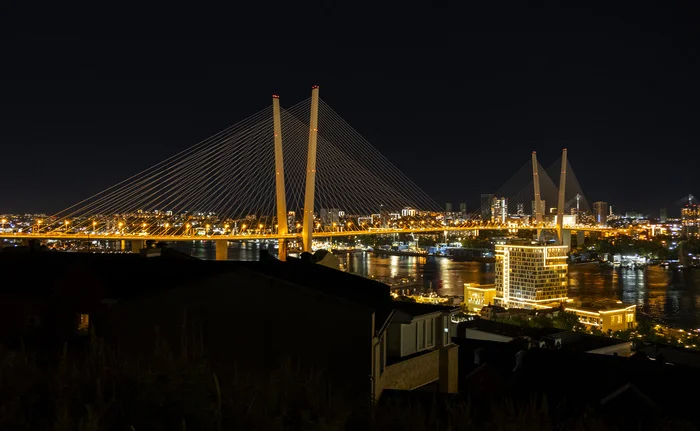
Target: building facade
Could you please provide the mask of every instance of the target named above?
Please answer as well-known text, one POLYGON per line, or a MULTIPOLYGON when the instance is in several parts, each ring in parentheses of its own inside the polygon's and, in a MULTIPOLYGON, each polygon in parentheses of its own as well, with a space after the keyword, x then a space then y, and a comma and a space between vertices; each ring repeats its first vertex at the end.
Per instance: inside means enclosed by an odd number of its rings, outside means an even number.
POLYGON ((480 313, 481 309, 486 306, 493 305, 496 294, 496 289, 494 284, 481 285, 481 284, 464 283, 464 303, 470 313, 480 313))
POLYGON ((683 232, 685 236, 694 237, 700 235, 700 206, 697 204, 686 204, 681 210, 681 220, 683 228, 683 232))
POLYGON ((596 224, 603 226, 607 225, 608 207, 608 203, 606 202, 599 201, 593 203, 593 210, 596 224))
POLYGON ((496 244, 496 251, 495 280, 496 290, 495 305, 518 308, 536 309, 541 308, 548 308, 567 299, 568 285, 567 277, 568 271, 567 255, 569 246, 524 245, 510 244, 496 244))
POLYGON ((495 223, 506 223, 508 216, 508 199, 504 197, 502 198, 494 197, 492 201, 491 210, 491 221, 495 223))
POLYGON ((585 325, 589 329, 594 327, 599 329, 605 333, 609 331, 621 331, 629 329, 634 329, 636 326, 636 305, 620 304, 609 304, 594 306, 587 306, 583 305, 577 306, 566 306, 565 311, 574 313, 579 317, 579 321, 585 325))

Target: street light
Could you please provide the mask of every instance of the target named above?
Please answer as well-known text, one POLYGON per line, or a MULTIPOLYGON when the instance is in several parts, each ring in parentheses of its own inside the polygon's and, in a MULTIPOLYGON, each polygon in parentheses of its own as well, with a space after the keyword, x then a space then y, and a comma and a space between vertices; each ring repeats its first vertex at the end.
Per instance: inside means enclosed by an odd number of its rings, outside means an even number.
POLYGON ((70 222, 67 220, 65 220, 65 230, 67 234, 68 231, 68 226, 70 222))
POLYGON ((40 232, 40 225, 41 225, 43 221, 40 219, 38 220, 37 221, 37 231, 40 232))
POLYGON ((93 233, 95 233, 95 231, 97 223, 98 222, 94 221, 92 223, 93 229, 93 233))
POLYGON ((167 231, 170 226, 169 223, 165 223, 164 228, 165 226, 165 230, 164 234, 167 234, 167 231))

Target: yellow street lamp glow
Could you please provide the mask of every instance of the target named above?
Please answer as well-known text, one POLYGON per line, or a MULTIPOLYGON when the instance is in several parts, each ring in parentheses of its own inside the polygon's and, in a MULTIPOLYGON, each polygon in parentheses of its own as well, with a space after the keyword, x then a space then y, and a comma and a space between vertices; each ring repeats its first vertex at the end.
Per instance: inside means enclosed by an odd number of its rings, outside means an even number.
POLYGON ((259 228, 262 229, 263 228, 263 224, 259 224, 259 228))
POLYGON ((166 229, 169 228, 170 224, 169 226, 169 223, 166 223, 165 226, 166 229))
POLYGON ((240 227, 242 227, 242 229, 246 229, 247 225, 246 227, 246 224, 244 224, 240 227))

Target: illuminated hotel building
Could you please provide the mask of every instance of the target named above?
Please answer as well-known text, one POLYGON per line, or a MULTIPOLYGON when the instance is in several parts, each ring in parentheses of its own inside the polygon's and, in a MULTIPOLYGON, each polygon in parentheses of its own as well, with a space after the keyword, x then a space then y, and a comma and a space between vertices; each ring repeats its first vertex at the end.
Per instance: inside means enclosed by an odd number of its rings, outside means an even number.
POLYGON ((495 304, 506 307, 534 309, 541 308, 550 308, 566 300, 568 288, 567 283, 568 266, 567 261, 568 246, 523 245, 511 244, 496 244, 496 251, 495 279, 496 291, 495 304))
POLYGON ((700 232, 700 207, 696 204, 688 204, 681 209, 681 218, 684 234, 687 236, 697 236, 700 232))

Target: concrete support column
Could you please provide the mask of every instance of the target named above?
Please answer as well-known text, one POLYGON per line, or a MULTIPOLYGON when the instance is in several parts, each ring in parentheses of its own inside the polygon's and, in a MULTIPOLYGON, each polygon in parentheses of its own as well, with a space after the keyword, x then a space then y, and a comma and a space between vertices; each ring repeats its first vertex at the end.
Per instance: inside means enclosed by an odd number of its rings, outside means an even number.
POLYGON ((145 248, 145 241, 143 240, 132 240, 130 241, 131 245, 131 252, 134 253, 140 253, 141 249, 145 248))
POLYGON ((217 240, 215 241, 216 247, 216 260, 219 261, 223 261, 228 260, 228 240, 217 240))
POLYGON ((571 247, 571 229, 563 229, 560 231, 560 235, 561 241, 560 245, 566 245, 570 251, 571 247))
POLYGON ((585 232, 581 230, 577 231, 577 247, 580 248, 584 246, 585 238, 585 232))

